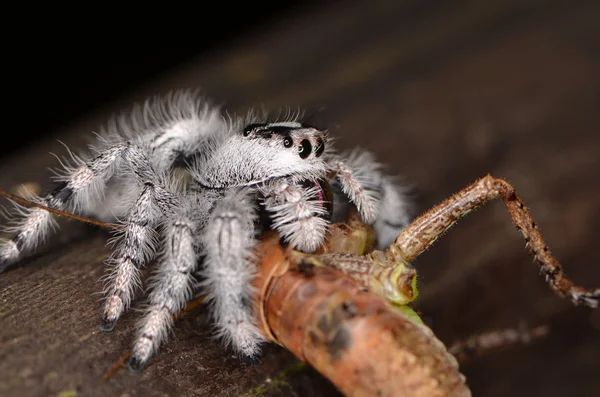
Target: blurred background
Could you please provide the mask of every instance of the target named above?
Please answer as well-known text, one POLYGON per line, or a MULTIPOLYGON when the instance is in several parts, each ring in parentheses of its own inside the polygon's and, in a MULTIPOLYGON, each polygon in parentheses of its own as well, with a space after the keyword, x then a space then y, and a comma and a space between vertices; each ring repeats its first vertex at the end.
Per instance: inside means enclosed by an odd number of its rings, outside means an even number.
MULTIPOLYGON (((180 88, 200 88, 229 112, 240 114, 255 106, 272 110, 301 107, 314 124, 330 129, 342 149, 358 146, 371 151, 409 188, 415 216, 487 173, 509 180, 530 209, 552 251, 564 265, 567 275, 587 287, 600 287, 600 255, 595 248, 600 222, 600 23, 600 3, 593 1, 376 1, 370 2, 349 1, 293 3, 284 7, 215 5, 220 12, 188 11, 194 22, 171 19, 169 6, 157 10, 175 25, 149 21, 114 40, 105 38, 120 21, 118 12, 102 21, 46 18, 45 25, 32 21, 19 27, 35 35, 5 50, 4 105, 7 123, 0 148, 0 188, 15 192, 21 183, 36 183, 49 188, 47 167, 57 165, 50 153, 66 154, 58 139, 73 149, 83 146, 112 113, 124 111, 147 97, 180 88), (175 43, 193 41, 194 47, 155 49, 161 36, 175 43)), ((102 260, 109 253, 104 235, 86 234, 72 222, 65 222, 51 248, 0 278, 0 297, 8 309, 0 312, 0 395, 54 395, 72 391, 77 395, 174 395, 191 396, 250 395, 266 384, 267 396, 337 396, 335 389, 312 370, 290 371, 275 388, 271 380, 296 361, 279 347, 269 347, 261 365, 247 368, 209 339, 205 309, 199 309, 176 324, 174 336, 139 377, 120 370, 108 383, 99 377, 128 348, 138 313, 130 311, 113 334, 95 334, 100 309, 98 280, 103 274, 102 260)), ((550 336, 529 345, 511 347, 461 365, 475 396, 595 396, 600 388, 600 316, 598 311, 575 307, 555 295, 544 282, 500 201, 471 214, 417 261, 421 294, 416 306, 438 337, 447 344, 478 332, 522 325, 550 325, 550 336)))

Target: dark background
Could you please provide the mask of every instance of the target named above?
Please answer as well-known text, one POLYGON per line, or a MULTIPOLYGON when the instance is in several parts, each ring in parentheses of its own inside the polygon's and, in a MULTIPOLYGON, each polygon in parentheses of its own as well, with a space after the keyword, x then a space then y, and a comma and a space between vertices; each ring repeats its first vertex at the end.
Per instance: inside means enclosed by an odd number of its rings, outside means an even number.
MULTIPOLYGON (((600 254, 596 248, 600 221, 600 46, 599 3, 594 1, 377 1, 368 3, 356 1, 327 2, 289 9, 258 7, 208 15, 171 4, 154 9, 165 14, 157 21, 136 17, 143 27, 126 30, 121 9, 108 9, 110 16, 94 20, 96 8, 78 19, 66 14, 58 19, 34 7, 22 24, 4 25, 7 47, 4 52, 4 126, 0 162, 0 188, 17 192, 22 183, 49 188, 47 167, 57 165, 49 153, 66 154, 57 139, 76 149, 111 115, 149 96, 184 87, 201 87, 228 111, 243 112, 258 105, 271 109, 300 106, 339 137, 339 148, 360 146, 371 151, 409 186, 417 214, 489 172, 514 184, 570 278, 588 287, 600 286, 600 254), (194 39, 193 49, 160 49, 158 37, 177 44, 194 39), (217 19, 217 30, 204 21, 217 19), (171 17, 185 15, 194 23, 171 17)), ((37 255, 0 277, 0 394, 9 396, 106 395, 238 396, 269 384, 268 396, 336 396, 334 388, 311 370, 289 371, 284 383, 270 382, 296 362, 281 348, 270 346, 261 365, 251 368, 239 363, 211 339, 205 308, 199 308, 178 321, 171 339, 140 376, 121 371, 106 383, 100 377, 129 347, 138 313, 130 310, 112 334, 97 333, 103 263, 109 252, 104 234, 91 232, 73 222, 61 221, 61 232, 37 255)), ((550 336, 533 344, 509 348, 461 365, 475 396, 595 396, 600 387, 597 371, 600 354, 600 319, 598 311, 574 307, 550 291, 526 251, 501 202, 481 208, 453 229, 417 261, 421 294, 416 306, 441 340, 448 344, 473 333, 526 324, 551 326, 550 336)))
POLYGON ((111 8, 109 3, 85 18, 75 10, 44 9, 33 6, 39 16, 31 18, 27 6, 16 4, 4 5, 7 19, 15 18, 12 25, 3 27, 5 35, 15 34, 12 26, 19 25, 24 32, 4 50, 3 74, 4 78, 3 89, 4 98, 22 106, 12 108, 8 124, 14 127, 10 139, 0 146, 0 155, 21 148, 33 138, 54 132, 66 123, 99 107, 191 59, 225 46, 237 38, 249 35, 283 17, 309 11, 318 5, 316 1, 260 2, 233 4, 222 2, 211 3, 211 10, 174 4, 174 8, 140 9, 138 13, 131 13, 136 7, 111 8), (46 18, 40 18, 45 12, 49 13, 46 18))

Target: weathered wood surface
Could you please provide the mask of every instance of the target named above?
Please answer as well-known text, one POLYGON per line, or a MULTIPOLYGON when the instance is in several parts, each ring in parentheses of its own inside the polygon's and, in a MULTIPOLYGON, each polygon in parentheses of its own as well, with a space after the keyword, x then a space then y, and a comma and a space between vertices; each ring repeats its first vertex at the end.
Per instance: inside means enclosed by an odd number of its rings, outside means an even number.
MULTIPOLYGON (((600 286, 600 253, 596 249, 600 218, 600 29, 600 3, 588 1, 395 2, 382 0, 365 7, 362 2, 336 2, 286 17, 214 53, 207 54, 98 111, 0 161, 0 188, 12 189, 24 182, 40 182, 48 188, 46 167, 57 164, 49 152, 65 154, 56 137, 75 149, 113 112, 147 96, 182 87, 200 87, 231 111, 242 112, 253 106, 306 108, 312 122, 329 127, 343 149, 357 145, 371 150, 412 187, 417 211, 422 211, 488 172, 512 182, 542 229, 549 246, 565 266, 568 276, 588 286, 600 286)), ((204 307, 191 312, 178 322, 171 339, 140 376, 121 370, 105 383, 100 377, 128 348, 138 313, 130 311, 111 334, 98 333, 102 263, 108 252, 103 233, 91 233, 73 222, 63 222, 60 236, 42 253, 0 277, 0 396, 240 396, 262 385, 280 384, 264 396, 336 396, 336 390, 312 370, 291 371, 282 382, 267 382, 295 363, 294 357, 276 346, 269 347, 260 366, 245 366, 211 340, 204 307)), ((461 366, 475 396, 593 396, 600 388, 600 312, 574 307, 556 297, 540 277, 500 201, 470 216, 418 260, 421 290, 418 308, 440 338, 447 343, 475 332, 515 325, 519 322, 552 325, 552 335, 536 344, 507 349, 461 366)))

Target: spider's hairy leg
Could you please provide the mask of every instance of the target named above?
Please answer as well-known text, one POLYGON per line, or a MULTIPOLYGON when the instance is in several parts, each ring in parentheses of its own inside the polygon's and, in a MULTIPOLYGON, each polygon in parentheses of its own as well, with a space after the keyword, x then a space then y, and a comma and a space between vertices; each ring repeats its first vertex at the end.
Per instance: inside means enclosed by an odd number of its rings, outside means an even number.
POLYGON ((379 213, 379 204, 382 194, 380 164, 375 161, 373 156, 370 152, 355 149, 351 151, 333 159, 330 165, 335 177, 335 183, 339 184, 342 191, 356 206, 364 222, 368 224, 373 224, 377 218, 379 213))
MULTIPOLYGON (((103 185, 114 173, 125 152, 129 149, 129 145, 116 145, 105 150, 86 162, 82 162, 76 167, 67 169, 62 179, 51 193, 43 198, 31 197, 31 201, 59 210, 70 209, 76 210, 82 207, 90 207, 99 202, 99 195, 103 185)), ((22 219, 5 228, 5 231, 13 234, 12 239, 0 244, 0 272, 19 260, 32 251, 46 239, 50 231, 55 225, 52 214, 42 208, 28 208, 21 206, 16 206, 18 215, 22 216, 22 219)))
POLYGON ((460 219, 477 208, 498 197, 502 198, 513 221, 524 237, 529 248, 551 288, 561 297, 570 298, 573 304, 597 308, 600 303, 600 288, 590 290, 576 285, 567 278, 558 260, 552 255, 541 234, 539 229, 528 210, 517 195, 514 188, 506 181, 488 175, 465 188, 419 217, 404 229, 388 250, 390 256, 398 255, 406 261, 411 261, 431 246, 434 242, 460 219))
MULTIPOLYGON (((170 211, 179 204, 173 195, 160 186, 153 176, 148 175, 139 196, 130 210, 122 227, 113 238, 118 245, 112 256, 106 261, 111 270, 106 276, 105 303, 100 327, 102 331, 111 331, 122 314, 130 305, 134 290, 140 284, 139 273, 141 268, 154 258, 157 244, 155 230, 161 222, 165 212, 170 211)), ((142 171, 137 174, 143 176, 142 171)))
POLYGON ((390 176, 381 175, 381 188, 382 192, 379 213, 373 225, 377 238, 377 248, 381 250, 390 246, 400 233, 410 222, 411 218, 410 209, 410 205, 405 194, 405 188, 394 181, 390 176))
POLYGON ((316 185, 308 188, 289 179, 280 178, 271 181, 261 187, 261 194, 265 196, 264 205, 271 216, 273 221, 273 228, 279 232, 284 239, 295 249, 306 252, 313 252, 320 247, 326 236, 328 222, 326 218, 328 214, 328 208, 325 202, 319 198, 321 188, 316 185))
POLYGON ((140 371, 165 339, 173 323, 173 315, 183 309, 192 296, 193 289, 194 273, 197 269, 199 248, 197 242, 201 219, 206 215, 199 208, 196 195, 192 194, 186 198, 186 203, 175 211, 173 216, 169 217, 164 226, 162 254, 160 258, 159 267, 153 278, 151 293, 148 298, 149 304, 144 315, 139 324, 136 337, 133 346, 129 366, 133 371, 140 371))
POLYGON ((356 205, 363 220, 368 224, 372 224, 377 236, 377 249, 385 249, 394 241, 403 228, 410 223, 410 205, 406 195, 405 188, 398 183, 395 178, 384 173, 381 166, 370 152, 356 149, 338 156, 331 162, 334 176, 331 180, 332 186, 337 193, 334 207, 335 217, 342 221, 346 218, 347 208, 346 204, 348 198, 356 205))
POLYGON ((210 301, 219 337, 223 338, 224 342, 233 346, 235 351, 250 359, 256 359, 260 353, 260 344, 264 339, 257 326, 252 305, 253 288, 251 283, 258 268, 252 250, 255 244, 254 237, 254 223, 256 216, 256 209, 252 206, 254 195, 246 190, 227 192, 223 200, 219 201, 212 212, 204 234, 205 258, 205 273, 206 279, 204 283, 208 293, 212 293, 210 301))

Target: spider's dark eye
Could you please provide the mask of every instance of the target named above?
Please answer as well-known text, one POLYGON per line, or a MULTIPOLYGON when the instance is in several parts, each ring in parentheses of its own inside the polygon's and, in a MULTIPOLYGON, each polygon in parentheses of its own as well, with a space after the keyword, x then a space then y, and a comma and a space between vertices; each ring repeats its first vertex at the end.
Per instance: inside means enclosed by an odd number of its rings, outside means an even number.
POLYGON ((256 124, 250 124, 245 127, 242 133, 243 137, 247 137, 258 128, 264 126, 263 124, 259 124, 255 123, 256 124))
POLYGON ((301 159, 306 159, 310 155, 312 148, 312 146, 309 140, 305 139, 300 142, 300 145, 298 151, 299 155, 301 159))
POLYGON ((315 153, 316 157, 320 157, 323 153, 325 148, 325 144, 323 140, 320 138, 317 139, 317 144, 315 148, 315 153))
POLYGON ((289 148, 293 145, 293 141, 291 137, 290 136, 286 136, 283 141, 283 144, 285 148, 289 148))

